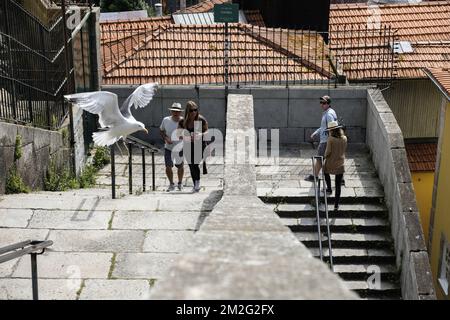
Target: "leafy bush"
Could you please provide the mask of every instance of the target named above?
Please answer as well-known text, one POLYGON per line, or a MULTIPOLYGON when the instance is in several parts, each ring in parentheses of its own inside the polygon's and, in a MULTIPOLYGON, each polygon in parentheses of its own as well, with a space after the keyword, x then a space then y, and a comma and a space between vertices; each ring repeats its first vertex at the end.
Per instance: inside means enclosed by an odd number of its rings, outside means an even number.
POLYGON ((96 170, 98 170, 102 169, 105 165, 109 164, 111 160, 110 158, 109 151, 107 147, 97 147, 93 159, 93 165, 96 170))
POLYGON ((80 187, 80 185, 76 178, 72 176, 72 175, 68 169, 63 170, 59 173, 53 161, 52 161, 49 166, 44 183, 44 190, 49 191, 66 191, 70 189, 76 189, 80 187))
POLYGON ((96 183, 96 175, 97 171, 95 167, 91 165, 87 165, 84 169, 78 180, 80 188, 88 188, 93 187, 96 183))
POLYGON ((22 156, 23 155, 22 146, 22 139, 20 135, 17 135, 16 137, 14 153, 14 161, 15 161, 19 160, 22 156))
POLYGON ((30 192, 30 190, 25 184, 17 171, 16 165, 14 164, 11 168, 8 173, 8 177, 6 181, 6 184, 5 193, 8 194, 26 193, 30 192))

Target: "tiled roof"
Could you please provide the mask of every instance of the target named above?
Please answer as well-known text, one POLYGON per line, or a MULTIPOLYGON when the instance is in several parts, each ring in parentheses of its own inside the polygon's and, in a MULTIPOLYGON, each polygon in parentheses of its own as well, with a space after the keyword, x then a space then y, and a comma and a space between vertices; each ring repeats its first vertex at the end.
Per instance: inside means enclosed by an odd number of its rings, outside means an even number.
MULTIPOLYGON (((193 84, 196 79, 201 83, 223 83, 224 59, 223 45, 224 41, 224 25, 196 26, 163 25, 136 36, 130 36, 124 41, 102 43, 102 50, 104 73, 103 78, 104 84, 136 84, 156 81, 163 84, 193 84)), ((230 80, 234 82, 276 81, 289 75, 289 80, 326 79, 332 77, 328 60, 329 52, 321 36, 315 33, 295 34, 287 30, 254 27, 250 25, 234 24, 229 26, 231 39, 230 62, 230 80)))
MULTIPOLYGON (((389 28, 394 31, 396 40, 411 42, 413 53, 402 53, 398 55, 397 78, 425 78, 421 69, 425 67, 443 67, 450 66, 450 1, 434 1, 414 4, 388 4, 376 6, 369 6, 365 4, 339 4, 331 5, 330 20, 330 47, 337 56, 343 56, 343 61, 356 60, 362 52, 369 52, 375 48, 384 47, 384 54, 388 54, 392 49, 384 44, 380 44, 381 34, 374 33, 370 26, 382 29, 381 33, 385 32, 384 28, 389 28), (342 35, 342 31, 347 27, 353 31, 347 31, 346 36, 342 35)), ((357 60, 356 70, 346 70, 350 79, 370 78, 370 72, 377 68, 376 64, 367 65, 357 60)))
POLYGON ((410 170, 413 172, 422 171, 435 171, 437 148, 437 143, 405 143, 410 170))
POLYGON ((244 10, 244 13, 248 23, 254 25, 264 27, 265 25, 265 23, 260 11, 258 10, 244 10))
POLYGON ((439 88, 447 98, 450 102, 450 68, 446 69, 440 68, 429 68, 425 71, 429 77, 437 84, 439 88))
POLYGON ((178 11, 174 13, 200 13, 207 12, 213 10, 215 4, 231 3, 233 1, 229 0, 204 0, 193 6, 188 7, 183 11, 178 11))

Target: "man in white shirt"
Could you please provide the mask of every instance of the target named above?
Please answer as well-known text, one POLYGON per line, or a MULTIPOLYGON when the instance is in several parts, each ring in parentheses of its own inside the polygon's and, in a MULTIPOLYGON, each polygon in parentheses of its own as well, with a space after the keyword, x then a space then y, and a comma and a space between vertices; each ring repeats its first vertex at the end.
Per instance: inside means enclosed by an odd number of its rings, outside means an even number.
MULTIPOLYGON (((318 148, 318 156, 324 157, 325 152, 327 144, 328 136, 328 123, 332 121, 337 121, 337 116, 335 110, 331 108, 331 98, 328 96, 324 96, 320 98, 320 104, 323 112, 322 115, 321 125, 311 136, 311 141, 317 135, 319 134, 320 140, 318 148)), ((321 161, 316 161, 314 167, 314 171, 313 173, 317 178, 322 165, 321 161)), ((309 175, 304 180, 314 182, 314 175, 309 175)))
POLYGON ((180 103, 175 103, 168 109, 171 111, 171 115, 164 118, 161 124, 160 129, 160 133, 165 143, 164 147, 165 155, 164 155, 166 170, 166 174, 169 180, 170 184, 167 190, 169 192, 175 190, 175 185, 173 179, 173 173, 172 169, 175 161, 175 166, 177 167, 178 183, 177 187, 180 192, 182 189, 182 184, 184 172, 184 168, 183 157, 180 153, 177 157, 176 152, 180 152, 176 146, 181 142, 176 134, 180 120, 182 120, 181 114, 182 110, 180 103))

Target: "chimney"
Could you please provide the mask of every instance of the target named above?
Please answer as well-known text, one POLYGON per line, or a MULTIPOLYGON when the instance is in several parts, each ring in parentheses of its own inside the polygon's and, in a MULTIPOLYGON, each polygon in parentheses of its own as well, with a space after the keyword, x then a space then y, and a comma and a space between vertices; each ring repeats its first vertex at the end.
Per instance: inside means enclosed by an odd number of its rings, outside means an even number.
POLYGON ((162 12, 162 5, 161 3, 157 3, 153 6, 155 6, 155 12, 157 17, 161 17, 163 15, 162 12))
POLYGON ((186 0, 180 0, 180 11, 184 12, 186 9, 186 0))

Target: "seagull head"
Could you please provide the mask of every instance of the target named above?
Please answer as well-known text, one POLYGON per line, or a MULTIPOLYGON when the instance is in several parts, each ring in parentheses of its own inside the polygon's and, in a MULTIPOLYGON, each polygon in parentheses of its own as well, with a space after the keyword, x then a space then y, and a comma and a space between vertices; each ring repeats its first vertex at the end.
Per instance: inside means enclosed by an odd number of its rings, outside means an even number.
POLYGON ((138 122, 137 121, 136 126, 137 131, 145 131, 148 135, 148 130, 146 129, 144 124, 142 122, 138 122))

